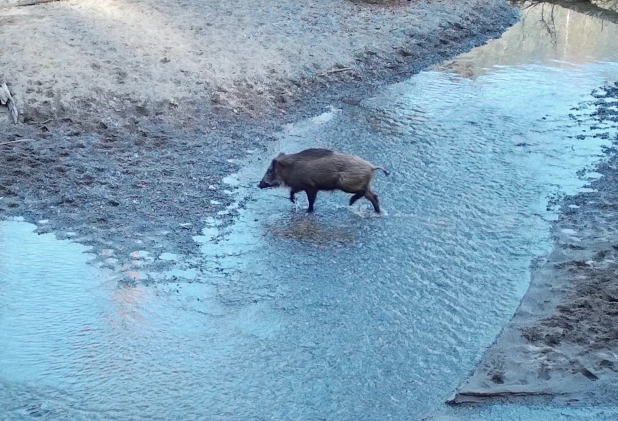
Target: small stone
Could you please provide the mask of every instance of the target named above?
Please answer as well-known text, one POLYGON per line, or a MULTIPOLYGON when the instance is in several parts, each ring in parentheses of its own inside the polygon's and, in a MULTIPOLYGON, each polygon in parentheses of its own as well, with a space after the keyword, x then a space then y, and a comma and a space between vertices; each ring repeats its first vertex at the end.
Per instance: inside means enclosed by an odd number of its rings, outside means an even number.
POLYGON ((169 261, 174 261, 178 260, 178 256, 175 254, 167 252, 163 252, 159 257, 160 260, 169 261))
POLYGON ((148 258, 150 254, 148 251, 140 250, 129 253, 131 254, 130 255, 130 256, 135 259, 139 259, 148 258))
POLYGON ((589 370, 586 368, 582 368, 581 373, 587 378, 592 381, 594 381, 598 380, 598 376, 597 376, 589 370))

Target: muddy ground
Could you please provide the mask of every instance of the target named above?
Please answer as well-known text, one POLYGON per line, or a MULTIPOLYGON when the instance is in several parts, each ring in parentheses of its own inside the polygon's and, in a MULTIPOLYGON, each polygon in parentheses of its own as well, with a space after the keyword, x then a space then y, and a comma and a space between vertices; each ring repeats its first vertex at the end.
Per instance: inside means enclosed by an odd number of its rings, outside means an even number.
MULTIPOLYGON (((485 356, 480 365, 452 399, 451 403, 462 403, 520 398, 543 397, 566 402, 605 402, 618 396, 618 388, 615 381, 618 369, 618 151, 618 82, 593 93, 595 97, 597 127, 607 128, 606 136, 612 141, 613 146, 606 149, 606 158, 595 171, 603 176, 589 184, 590 190, 563 199, 560 215, 553 228, 554 248, 549 255, 538 260, 534 266, 530 287, 512 320, 485 356)), ((581 134, 581 140, 585 141, 586 135, 581 134)))
POLYGON ((39 225, 38 232, 53 232, 91 246, 99 255, 107 255, 111 248, 122 261, 134 250, 166 251, 187 255, 198 251, 192 236, 200 234, 205 217, 224 210, 231 201, 230 188, 220 181, 239 167, 234 161, 264 147, 282 124, 323 112, 327 106, 350 107, 384 84, 399 81, 428 66, 454 56, 499 35, 519 18, 519 11, 501 0, 389 2, 385 5, 370 5, 360 2, 315 0, 308 2, 158 2, 147 0, 126 2, 86 0, 48 3, 29 7, 0 9, 0 79, 7 81, 20 109, 20 124, 13 125, 0 113, 0 216, 20 216, 39 225))

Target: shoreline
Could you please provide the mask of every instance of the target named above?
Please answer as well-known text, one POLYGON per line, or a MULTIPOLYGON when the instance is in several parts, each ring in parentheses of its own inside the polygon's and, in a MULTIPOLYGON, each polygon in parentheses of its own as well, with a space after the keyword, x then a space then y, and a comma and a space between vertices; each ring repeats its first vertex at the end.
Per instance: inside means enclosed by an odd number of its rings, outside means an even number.
MULTIPOLYGON (((615 182, 618 177, 618 156, 616 148, 618 137, 612 139, 613 146, 604 150, 606 157, 595 170, 601 177, 591 182, 586 191, 565 198, 562 203, 559 218, 553 225, 551 233, 554 243, 551 253, 532 262, 530 285, 513 317, 484 354, 481 361, 447 402, 452 405, 526 400, 540 398, 570 404, 616 401, 618 394, 615 378, 618 368, 618 329, 618 286, 615 281, 618 270, 618 230, 614 228, 618 217, 618 186, 615 182)), ((597 111, 593 114, 600 125, 610 125, 614 132, 618 127, 618 112, 612 105, 618 98, 618 81, 595 94, 597 111)))

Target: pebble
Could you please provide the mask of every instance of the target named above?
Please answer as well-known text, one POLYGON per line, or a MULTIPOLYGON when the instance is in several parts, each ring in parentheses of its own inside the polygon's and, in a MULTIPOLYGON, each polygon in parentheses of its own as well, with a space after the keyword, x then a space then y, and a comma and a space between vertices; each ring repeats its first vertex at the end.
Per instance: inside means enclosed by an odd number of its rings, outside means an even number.
POLYGON ((178 260, 178 256, 175 254, 167 252, 165 252, 158 256, 160 260, 170 261, 174 261, 178 260))
POLYGON ((139 250, 130 253, 130 256, 135 259, 141 259, 148 258, 150 255, 149 251, 139 250))

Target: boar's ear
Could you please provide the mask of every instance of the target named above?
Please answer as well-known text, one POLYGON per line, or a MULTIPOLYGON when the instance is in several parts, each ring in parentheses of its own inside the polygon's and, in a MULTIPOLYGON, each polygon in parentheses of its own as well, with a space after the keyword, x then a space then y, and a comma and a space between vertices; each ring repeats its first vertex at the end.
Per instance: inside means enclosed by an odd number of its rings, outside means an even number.
POLYGON ((283 153, 279 153, 276 158, 273 159, 272 163, 275 168, 280 167, 284 167, 290 164, 285 160, 283 159, 286 155, 283 153))

